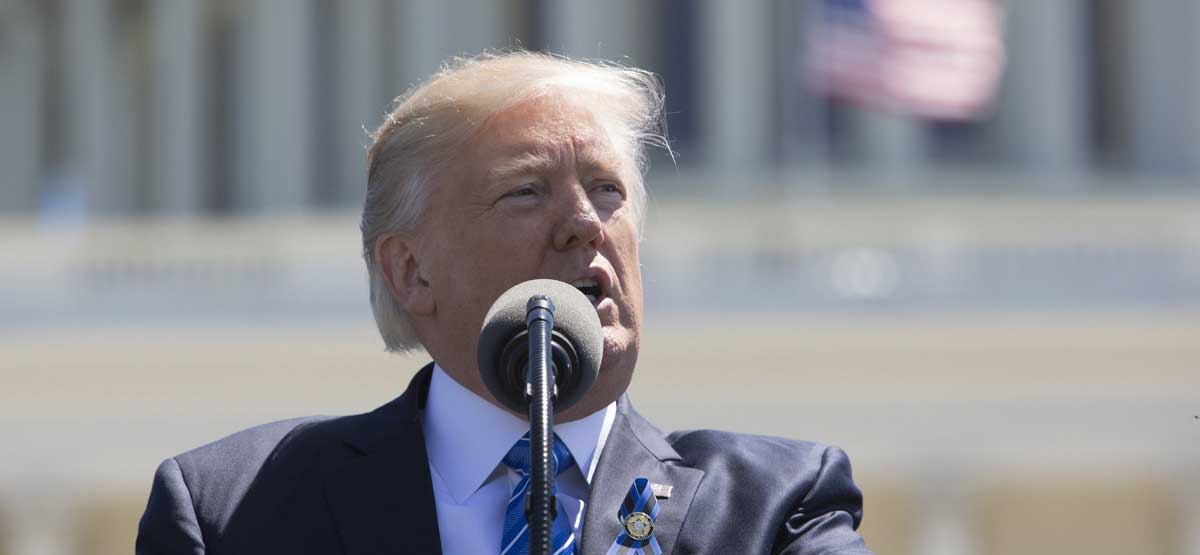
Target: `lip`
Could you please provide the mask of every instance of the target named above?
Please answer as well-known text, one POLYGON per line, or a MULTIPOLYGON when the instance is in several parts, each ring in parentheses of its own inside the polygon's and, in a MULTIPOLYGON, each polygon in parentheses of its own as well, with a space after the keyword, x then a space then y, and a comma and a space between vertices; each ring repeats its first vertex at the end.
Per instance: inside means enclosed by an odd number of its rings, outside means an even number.
POLYGON ((597 265, 593 265, 587 269, 587 271, 574 277, 564 281, 568 283, 583 279, 595 279, 600 288, 600 295, 592 305, 597 308, 606 301, 612 300, 612 289, 614 280, 607 270, 601 266, 597 265))

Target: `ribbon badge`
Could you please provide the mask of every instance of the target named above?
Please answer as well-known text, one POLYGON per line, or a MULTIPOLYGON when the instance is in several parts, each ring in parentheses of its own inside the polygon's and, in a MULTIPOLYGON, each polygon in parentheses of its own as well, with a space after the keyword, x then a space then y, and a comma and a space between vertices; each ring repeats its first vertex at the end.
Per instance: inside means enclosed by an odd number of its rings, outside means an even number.
POLYGON ((647 478, 641 477, 635 479, 617 514, 622 525, 622 530, 617 536, 606 555, 662 555, 662 550, 653 534, 655 522, 660 510, 654 493, 647 478))

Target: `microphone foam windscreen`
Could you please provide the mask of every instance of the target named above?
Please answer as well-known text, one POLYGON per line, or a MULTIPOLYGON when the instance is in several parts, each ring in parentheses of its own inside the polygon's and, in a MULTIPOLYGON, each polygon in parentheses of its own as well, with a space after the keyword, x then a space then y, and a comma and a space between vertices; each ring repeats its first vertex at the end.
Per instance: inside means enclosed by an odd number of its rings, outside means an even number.
MULTIPOLYGON (((493 388, 497 381, 501 352, 512 337, 526 329, 527 303, 531 297, 542 294, 554 303, 554 330, 570 339, 578 357, 577 371, 581 373, 582 383, 589 387, 598 373, 603 353, 603 333, 597 312, 584 294, 572 285, 561 281, 548 279, 536 279, 520 283, 500 295, 489 310, 484 320, 478 343, 478 362, 483 381, 502 402, 510 403, 493 388)), ((574 395, 563 395, 571 401, 579 399, 574 395)), ((562 409, 570 403, 562 403, 562 409)))

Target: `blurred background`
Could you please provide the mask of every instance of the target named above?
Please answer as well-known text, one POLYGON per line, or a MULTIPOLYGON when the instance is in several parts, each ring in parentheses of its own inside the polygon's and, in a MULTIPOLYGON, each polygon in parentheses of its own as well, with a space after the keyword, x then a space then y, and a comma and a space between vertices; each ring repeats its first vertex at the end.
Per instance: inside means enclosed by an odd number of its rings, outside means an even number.
POLYGON ((714 427, 822 441, 848 450, 867 500, 862 534, 879 555, 1074 554, 1200 555, 1200 43, 1200 3, 1184 0, 880 0, 742 1, 430 0, 0 0, 0 554, 129 553, 155 468, 162 459, 256 423, 301 415, 365 412, 397 396, 426 358, 385 355, 369 310, 357 223, 364 188, 364 145, 391 101, 453 55, 519 46, 636 65, 663 77, 677 162, 658 154, 648 179, 651 201, 643 250, 648 330, 631 394, 636 405, 664 429, 714 427))

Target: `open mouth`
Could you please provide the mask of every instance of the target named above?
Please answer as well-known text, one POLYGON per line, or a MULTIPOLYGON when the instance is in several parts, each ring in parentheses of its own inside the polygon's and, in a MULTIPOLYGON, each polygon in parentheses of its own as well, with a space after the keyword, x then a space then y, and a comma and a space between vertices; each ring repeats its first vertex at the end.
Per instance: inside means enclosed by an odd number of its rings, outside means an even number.
POLYGON ((591 277, 572 281, 572 285, 581 291, 593 306, 597 306, 603 298, 603 292, 598 280, 591 277))

